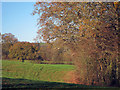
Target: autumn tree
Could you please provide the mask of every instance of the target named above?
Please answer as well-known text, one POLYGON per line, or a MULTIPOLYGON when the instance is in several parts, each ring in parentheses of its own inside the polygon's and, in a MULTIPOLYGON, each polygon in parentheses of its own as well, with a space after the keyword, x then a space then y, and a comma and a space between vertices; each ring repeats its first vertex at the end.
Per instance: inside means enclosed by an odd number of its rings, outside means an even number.
POLYGON ((44 41, 48 43, 53 42, 59 39, 60 40, 64 42, 64 46, 66 46, 70 49, 72 53, 71 56, 73 56, 75 63, 77 67, 77 73, 78 79, 86 84, 95 84, 99 83, 100 86, 100 84, 113 85, 118 84, 119 77, 118 68, 119 61, 118 58, 118 42, 119 44, 118 37, 118 31, 119 33, 118 24, 118 17, 119 11, 118 7, 119 7, 118 3, 108 2, 105 3, 101 2, 72 2, 43 2, 36 2, 35 7, 33 14, 40 14, 38 24, 40 28, 38 31, 38 37, 39 35, 43 36, 44 41))
POLYGON ((4 33, 6 34, 2 34, 1 38, 2 36, 2 58, 4 59, 8 58, 9 50, 10 47, 17 42, 18 42, 18 40, 13 34, 9 33, 4 33))
POLYGON ((68 65, 70 61, 72 61, 70 58, 70 52, 67 47, 63 47, 63 42, 60 41, 62 40, 57 40, 54 42, 50 43, 46 43, 42 45, 40 45, 40 48, 39 53, 40 51, 39 55, 46 61, 50 61, 50 63, 58 64, 62 63, 60 64, 64 64, 64 60, 67 64, 68 61, 68 65))
POLYGON ((0 32, 0 58, 2 61, 2 34, 0 32))
POLYGON ((39 56, 40 57, 38 54, 38 52, 37 48, 30 43, 28 42, 20 42, 16 43, 11 47, 9 51, 10 53, 9 54, 9 58, 20 60, 24 61, 25 60, 34 60, 39 58, 40 60, 39 56))
POLYGON ((64 63, 69 64, 70 64, 71 61, 72 63, 71 52, 68 47, 64 45, 64 41, 60 40, 62 39, 58 39, 53 42, 52 43, 52 50, 51 48, 52 52, 52 61, 56 62, 54 63, 60 63, 58 64, 62 63, 60 64, 66 64, 64 63))

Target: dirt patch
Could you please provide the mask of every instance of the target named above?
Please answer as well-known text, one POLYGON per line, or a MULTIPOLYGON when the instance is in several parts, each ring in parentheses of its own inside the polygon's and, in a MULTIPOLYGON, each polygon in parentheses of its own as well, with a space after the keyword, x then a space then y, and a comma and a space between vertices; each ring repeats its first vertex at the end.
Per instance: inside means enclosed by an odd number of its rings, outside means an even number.
POLYGON ((75 71, 69 71, 64 77, 64 82, 67 83, 71 83, 78 84, 77 77, 75 74, 75 71))
MULTIPOLYGON (((92 82, 86 83, 78 81, 78 76, 77 76, 75 71, 69 71, 64 77, 64 82, 67 83, 82 84, 87 85, 91 85, 92 82)), ((98 82, 94 82, 93 81, 94 85, 99 85, 99 83, 98 82)))

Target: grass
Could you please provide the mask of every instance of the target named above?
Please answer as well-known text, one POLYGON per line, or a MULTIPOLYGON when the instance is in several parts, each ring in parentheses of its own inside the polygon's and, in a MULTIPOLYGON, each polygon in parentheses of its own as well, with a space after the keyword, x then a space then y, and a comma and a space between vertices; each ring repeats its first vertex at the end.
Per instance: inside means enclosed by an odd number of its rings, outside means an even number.
MULTIPOLYGON (((3 89, 8 88, 25 88, 23 89, 27 88, 31 89, 32 88, 38 88, 43 90, 43 88, 52 88, 52 90, 54 89, 65 88, 78 88, 78 89, 79 90, 79 88, 93 88, 96 90, 96 88, 104 88, 106 87, 92 86, 76 84, 64 83, 63 84, 64 80, 64 77, 66 74, 68 72, 75 69, 76 68, 72 65, 60 65, 56 64, 58 65, 44 64, 36 64, 25 62, 24 63, 22 62, 15 61, 3 60, 2 63, 2 77, 1 79, 0 77, 0 82, 2 78, 2 86, 3 89)), ((112 90, 117 90, 117 88, 113 88, 112 90)), ((106 88, 108 88, 107 86, 106 88)))
POLYGON ((22 63, 24 62, 13 61, 3 60, 2 63, 2 70, 3 68, 2 76, 5 77, 16 78, 20 78, 32 80, 40 80, 45 81, 60 82, 64 82, 64 79, 63 78, 66 73, 70 71, 75 69, 75 67, 71 65, 59 65, 43 64, 35 64, 26 62, 22 63))

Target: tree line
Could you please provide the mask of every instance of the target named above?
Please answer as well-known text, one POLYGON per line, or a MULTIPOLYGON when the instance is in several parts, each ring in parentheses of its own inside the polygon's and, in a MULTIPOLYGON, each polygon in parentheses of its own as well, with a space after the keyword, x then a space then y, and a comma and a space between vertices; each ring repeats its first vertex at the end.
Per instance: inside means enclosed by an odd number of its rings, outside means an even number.
POLYGON ((1 34, 2 41, 1 39, 2 45, 2 57, 3 61, 5 59, 9 59, 13 60, 12 59, 24 61, 25 60, 37 61, 36 60, 40 63, 40 61, 52 61, 47 63, 50 64, 48 63, 59 64, 64 64, 65 61, 68 62, 68 65, 70 61, 73 61, 69 58, 65 58, 66 56, 70 56, 70 54, 68 54, 68 51, 66 54, 65 49, 61 48, 58 47, 57 43, 58 42, 54 43, 54 46, 46 43, 38 43, 22 42, 18 41, 18 40, 13 34, 9 33, 4 33, 6 34, 1 34))
MULTIPOLYGON (((76 71, 76 75, 78 83, 83 83, 83 84, 109 86, 120 85, 120 71, 119 69, 120 65, 120 61, 119 50, 118 48, 120 44, 120 41, 118 36, 120 35, 119 31, 120 31, 118 24, 120 20, 119 16, 120 12, 119 2, 35 2, 37 3, 33 6, 35 7, 32 15, 39 14, 38 25, 39 27, 38 34, 37 38, 43 37, 44 41, 54 47, 55 43, 59 48, 59 52, 63 52, 61 51, 63 48, 67 48, 63 50, 67 50, 76 67, 77 67, 76 71)), ((58 54, 57 54, 55 55, 56 59, 58 54)), ((62 54, 64 53, 60 53, 59 56, 62 54)))

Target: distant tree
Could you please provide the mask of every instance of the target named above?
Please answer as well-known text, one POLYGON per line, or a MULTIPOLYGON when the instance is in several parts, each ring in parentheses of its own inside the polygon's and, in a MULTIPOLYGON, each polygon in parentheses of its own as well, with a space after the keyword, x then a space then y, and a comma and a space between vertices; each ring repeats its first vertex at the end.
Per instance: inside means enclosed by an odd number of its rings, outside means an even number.
MULTIPOLYGON (((44 44, 40 45, 39 55, 45 60, 50 61, 51 59, 52 51, 51 50, 51 46, 47 44, 44 44)), ((41 43, 40 42, 40 44, 41 44, 41 43)))
POLYGON ((70 61, 70 56, 71 56, 69 53, 69 57, 68 54, 69 52, 70 54, 70 52, 66 46, 64 46, 64 41, 63 41, 59 39, 55 41, 52 43, 52 49, 51 47, 52 53, 51 51, 52 55, 52 60, 56 63, 65 63, 63 62, 67 61, 65 62, 70 61))
POLYGON ((0 32, 0 59, 2 59, 2 34, 0 32))
POLYGON ((13 34, 9 33, 4 33, 6 34, 2 34, 1 38, 2 36, 2 57, 3 59, 7 59, 8 58, 9 50, 10 47, 17 42, 18 42, 18 40, 13 34))
POLYGON ((2 34, 0 32, 0 42, 2 45, 2 34))
POLYGON ((9 53, 9 58, 16 59, 24 61, 25 60, 34 60, 39 58, 40 59, 37 51, 38 51, 36 47, 32 44, 28 42, 20 42, 16 43, 10 48, 9 53))

